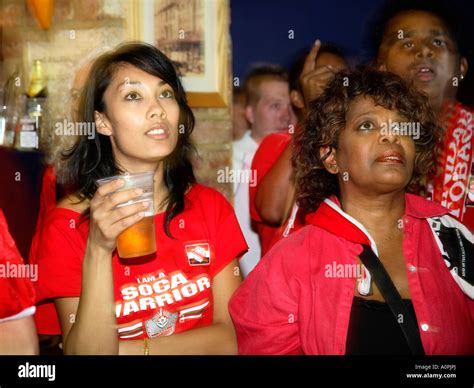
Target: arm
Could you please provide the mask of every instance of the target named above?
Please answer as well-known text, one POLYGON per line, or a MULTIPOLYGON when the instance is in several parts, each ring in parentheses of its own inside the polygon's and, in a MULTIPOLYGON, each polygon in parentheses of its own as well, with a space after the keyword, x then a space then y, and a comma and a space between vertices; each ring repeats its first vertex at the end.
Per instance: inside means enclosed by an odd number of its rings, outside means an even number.
POLYGON ((61 298, 54 300, 61 325, 64 354, 118 354, 118 339, 114 307, 113 282, 111 254, 92 248, 88 244, 84 259, 82 279, 82 290, 80 298, 61 298))
POLYGON ((39 355, 39 349, 38 338, 36 332, 35 324, 32 316, 22 318, 0 323, 0 354, 5 355, 39 355))
POLYGON ((294 185, 293 169, 291 161, 292 151, 292 143, 290 142, 283 153, 272 168, 268 172, 264 177, 257 189, 255 197, 255 206, 257 211, 264 222, 276 225, 281 225, 285 222, 291 206, 295 188, 294 185))
MULTIPOLYGON (((239 262, 235 259, 218 273, 213 279, 212 288, 214 308, 213 313, 213 324, 209 326, 167 336, 154 338, 149 340, 149 348, 150 354, 159 355, 172 355, 237 354, 237 345, 234 327, 228 311, 228 303, 235 290, 239 287, 241 280, 239 273, 241 271, 236 271, 239 262)), ((144 344, 143 340, 130 340, 128 341, 120 341, 120 354, 133 354, 144 355, 144 344)))
POLYGON ((82 268, 82 281, 81 294, 79 298, 60 298, 55 301, 62 329, 64 354, 117 354, 119 349, 115 307, 113 275, 112 266, 112 253, 115 248, 117 236, 128 227, 143 218, 144 202, 119 208, 115 208, 117 204, 123 203, 142 194, 132 189, 121 192, 113 193, 123 182, 119 180, 110 182, 99 187, 90 204, 90 216, 89 233, 82 268))

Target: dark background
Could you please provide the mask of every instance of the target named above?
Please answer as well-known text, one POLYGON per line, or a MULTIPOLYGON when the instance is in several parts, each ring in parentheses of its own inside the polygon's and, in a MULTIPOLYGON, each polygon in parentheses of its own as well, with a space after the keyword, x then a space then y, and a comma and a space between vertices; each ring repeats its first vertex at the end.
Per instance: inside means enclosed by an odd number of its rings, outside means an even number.
POLYGON ((295 54, 312 45, 317 38, 324 42, 330 41, 340 46, 352 61, 360 59, 364 29, 372 14, 376 8, 383 4, 383 0, 329 0, 231 0, 231 29, 234 75, 242 79, 251 64, 261 62, 277 63, 286 67, 290 65, 295 54), (294 39, 289 38, 289 30, 294 30, 294 39))
MULTIPOLYGON (((331 41, 342 48, 352 66, 371 57, 365 37, 371 21, 385 3, 385 0, 231 0, 231 29, 234 77, 240 77, 240 85, 251 64, 260 62, 277 63, 288 68, 297 54, 312 45, 317 38, 325 42, 331 41), (289 30, 294 30, 294 39, 289 39, 289 30)), ((452 4, 458 8, 467 19, 466 28, 466 38, 472 53, 474 46, 474 0, 450 0, 447 4, 452 4)), ((469 91, 474 95, 474 59, 469 55, 471 67, 464 84, 470 84, 469 91)))

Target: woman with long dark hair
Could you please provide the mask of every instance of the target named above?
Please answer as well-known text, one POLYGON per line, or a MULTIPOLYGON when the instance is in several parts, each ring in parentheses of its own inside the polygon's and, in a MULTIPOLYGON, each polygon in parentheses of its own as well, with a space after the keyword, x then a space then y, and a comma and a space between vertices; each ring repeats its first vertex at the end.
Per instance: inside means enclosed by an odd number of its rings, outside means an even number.
POLYGON ((171 61, 155 47, 140 43, 127 43, 99 57, 93 65, 81 97, 78 115, 81 125, 95 125, 96 136, 83 136, 65 156, 68 164, 61 182, 73 193, 61 201, 46 221, 40 237, 42 242, 36 257, 39 265, 38 301, 54 299, 62 330, 64 353, 69 354, 227 354, 236 352, 235 333, 227 308, 229 298, 240 283, 237 258, 246 250, 246 244, 230 204, 216 191, 196 183, 190 159, 192 148, 190 137, 194 124, 194 116, 186 101, 185 93, 171 61), (142 219, 149 202, 143 202, 121 207, 115 206, 141 196, 140 190, 132 189, 116 192, 123 184, 123 180, 114 180, 97 187, 97 179, 124 173, 137 173, 154 171, 154 216, 157 252, 151 256, 122 260, 116 252, 116 239, 119 234, 142 219), (199 261, 192 259, 197 252, 201 254, 199 261))

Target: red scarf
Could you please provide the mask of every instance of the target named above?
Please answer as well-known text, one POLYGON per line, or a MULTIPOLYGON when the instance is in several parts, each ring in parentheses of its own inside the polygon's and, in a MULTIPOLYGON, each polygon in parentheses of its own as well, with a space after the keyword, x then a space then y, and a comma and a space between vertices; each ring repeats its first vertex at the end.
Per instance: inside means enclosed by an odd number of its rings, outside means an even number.
POLYGON ((464 107, 459 103, 455 103, 453 107, 452 116, 448 118, 448 123, 443 143, 442 151, 438 158, 437 165, 437 174, 433 181, 433 199, 449 209, 451 214, 461 221, 466 209, 465 205, 467 195, 469 191, 469 179, 471 172, 474 144, 473 128, 474 124, 473 115, 471 111, 464 107))

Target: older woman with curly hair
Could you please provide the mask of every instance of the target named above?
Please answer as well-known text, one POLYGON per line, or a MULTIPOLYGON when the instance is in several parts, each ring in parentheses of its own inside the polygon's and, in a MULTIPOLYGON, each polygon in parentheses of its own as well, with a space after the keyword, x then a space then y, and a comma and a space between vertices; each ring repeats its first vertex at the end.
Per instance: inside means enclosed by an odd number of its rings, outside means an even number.
POLYGON ((421 197, 408 193, 415 186, 418 193, 432 168, 440 132, 426 99, 397 76, 366 68, 349 75, 339 73, 329 84, 323 95, 312 103, 305 129, 296 137, 294 157, 297 174, 297 203, 307 214, 307 226, 274 246, 233 296, 230 303, 230 310, 237 332, 240 354, 474 354, 474 295, 472 282, 473 237, 467 229, 448 215, 448 210, 421 197))

